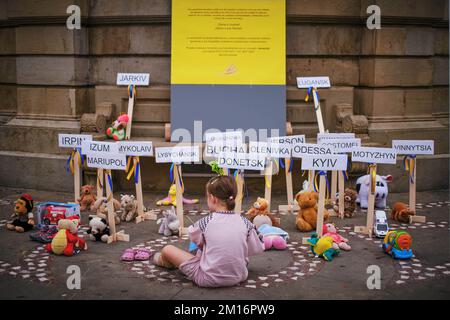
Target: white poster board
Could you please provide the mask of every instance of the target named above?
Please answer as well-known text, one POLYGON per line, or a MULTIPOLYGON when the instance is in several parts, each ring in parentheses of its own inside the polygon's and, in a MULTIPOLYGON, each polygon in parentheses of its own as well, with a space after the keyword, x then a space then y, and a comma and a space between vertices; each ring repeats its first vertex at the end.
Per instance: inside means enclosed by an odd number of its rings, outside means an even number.
POLYGON ((58 139, 59 147, 62 148, 74 148, 81 147, 83 141, 87 141, 92 140, 92 135, 78 134, 58 134, 58 139))
POLYGON ((150 74, 148 73, 117 73, 116 85, 121 86, 129 85, 142 86, 148 86, 150 81, 150 74))
POLYGON ((393 140, 392 145, 393 149, 399 154, 404 155, 434 155, 434 140, 393 140))
POLYGON ((175 147, 161 147, 155 148, 155 153, 156 163, 190 163, 194 162, 195 163, 200 162, 201 158, 199 146, 177 146, 175 147))
POLYGON ((382 164, 396 164, 396 159, 397 154, 395 150, 391 148, 382 148, 364 147, 355 148, 352 152, 352 161, 355 162, 375 163, 382 164))
POLYGON ((129 141, 119 141, 121 142, 117 142, 118 146, 118 151, 120 154, 124 154, 128 156, 149 157, 153 156, 153 147, 152 142, 129 141))

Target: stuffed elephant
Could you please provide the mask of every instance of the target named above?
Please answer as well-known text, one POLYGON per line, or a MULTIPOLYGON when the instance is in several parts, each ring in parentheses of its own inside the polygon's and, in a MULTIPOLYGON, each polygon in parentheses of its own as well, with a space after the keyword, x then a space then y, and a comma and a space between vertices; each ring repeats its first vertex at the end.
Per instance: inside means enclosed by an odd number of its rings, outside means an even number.
POLYGON ((161 224, 158 233, 163 235, 166 236, 170 236, 176 234, 178 234, 180 226, 180 222, 175 212, 174 207, 171 208, 171 209, 163 212, 163 218, 158 219, 157 224, 161 224))

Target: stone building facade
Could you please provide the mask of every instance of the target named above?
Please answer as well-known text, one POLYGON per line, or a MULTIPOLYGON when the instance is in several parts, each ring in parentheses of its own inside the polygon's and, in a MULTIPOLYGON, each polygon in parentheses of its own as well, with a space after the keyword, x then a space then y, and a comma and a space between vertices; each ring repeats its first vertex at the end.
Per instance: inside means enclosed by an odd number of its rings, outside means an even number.
MULTIPOLYGON (((169 0, 0 0, 0 185, 65 191, 73 189, 71 175, 64 172, 67 150, 58 149, 57 136, 58 132, 77 133, 84 130, 82 118, 89 114, 103 115, 99 119, 100 126, 127 109, 127 90, 114 86, 117 72, 150 72, 151 86, 138 89, 132 136, 142 139, 147 138, 158 144, 164 144, 166 124, 170 123, 171 4, 169 0), (77 4, 82 12, 82 30, 67 30, 67 6, 77 4)), ((304 133, 313 138, 318 130, 314 111, 310 104, 303 102, 306 92, 296 88, 296 76, 329 75, 334 87, 320 92, 326 128, 331 132, 354 132, 363 139, 364 144, 389 147, 391 139, 435 139, 435 156, 418 157, 418 189, 448 188, 449 152, 449 101, 448 92, 449 70, 448 0, 325 0, 321 1, 287 0, 287 120, 294 134, 304 133), (370 30, 366 27, 367 7, 376 3, 381 9, 381 30, 370 30)), ((165 190, 168 186, 168 174, 155 165, 153 159, 145 159, 143 167, 144 190, 165 190)), ((407 180, 399 158, 397 166, 381 167, 380 171, 394 174, 393 190, 407 191, 407 180)), ((196 190, 201 190, 206 174, 187 170, 186 178, 196 190)), ((283 191, 284 179, 277 177, 273 188, 283 191)), ((123 189, 128 186, 119 174, 116 178, 123 189)), ((254 179, 253 188, 263 187, 262 180, 254 179)), ((362 172, 364 167, 353 166, 354 173, 362 172)), ((300 187, 300 180, 295 175, 296 187, 300 187)), ((300 176, 298 163, 294 171, 300 176)))

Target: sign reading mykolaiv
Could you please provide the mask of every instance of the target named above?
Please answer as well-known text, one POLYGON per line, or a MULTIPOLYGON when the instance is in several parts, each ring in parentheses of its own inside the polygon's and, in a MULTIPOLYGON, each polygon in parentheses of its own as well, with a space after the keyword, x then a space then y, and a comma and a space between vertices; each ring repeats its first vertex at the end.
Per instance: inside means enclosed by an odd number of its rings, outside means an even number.
POLYGON ((260 170, 258 171, 264 170, 266 158, 263 155, 251 153, 221 153, 218 157, 218 166, 222 168, 236 169, 247 170, 260 170))
POLYGON ((322 77, 297 77, 297 84, 298 88, 308 88, 312 87, 319 88, 327 88, 331 87, 331 85, 329 77, 325 76, 320 76, 322 77))
POLYGON ((396 158, 397 154, 395 150, 391 148, 380 148, 364 147, 360 147, 352 150, 352 161, 355 162, 378 163, 392 164, 396 164, 396 158))
POLYGON ((116 85, 120 86, 121 85, 127 85, 144 86, 148 86, 149 84, 150 78, 150 74, 146 73, 117 73, 116 85))
POLYGON ((301 166, 302 170, 311 170, 332 171, 343 171, 347 170, 348 155, 340 155, 334 154, 336 155, 306 155, 302 157, 302 164, 301 166))
POLYGON ((153 156, 153 149, 152 142, 129 141, 119 141, 118 143, 117 141, 118 147, 118 152, 122 154, 124 154, 128 156, 153 156))
POLYGON ((267 142, 261 142, 251 141, 249 144, 249 153, 262 154, 267 157, 280 158, 289 158, 291 153, 291 144, 283 144, 267 142))
POLYGON ((64 148, 72 148, 81 147, 82 142, 86 140, 92 140, 92 135, 76 134, 58 134, 58 137, 59 147, 64 148))
POLYGON ((291 156, 294 158, 302 158, 303 156, 310 155, 331 155, 334 153, 334 149, 332 147, 324 145, 318 144, 296 144, 292 147, 291 156))
POLYGON ((393 140, 392 145, 393 149, 399 154, 406 155, 411 155, 426 154, 430 155, 434 154, 434 140, 393 140))
POLYGON ((345 139, 354 139, 355 137, 355 133, 318 133, 317 136, 317 143, 320 143, 326 140, 345 139))
POLYGON ((350 152, 354 149, 360 147, 361 147, 361 139, 359 138, 351 138, 349 139, 324 139, 318 143, 324 145, 325 145, 333 147, 335 153, 345 153, 350 152))
POLYGON ((81 145, 82 151, 84 154, 101 153, 106 153, 119 154, 119 150, 118 145, 116 142, 112 143, 113 142, 106 142, 94 141, 84 140, 81 145))
POLYGON ((200 150, 198 145, 196 146, 187 146, 165 147, 161 147, 155 148, 155 153, 156 163, 183 163, 200 162, 200 150))

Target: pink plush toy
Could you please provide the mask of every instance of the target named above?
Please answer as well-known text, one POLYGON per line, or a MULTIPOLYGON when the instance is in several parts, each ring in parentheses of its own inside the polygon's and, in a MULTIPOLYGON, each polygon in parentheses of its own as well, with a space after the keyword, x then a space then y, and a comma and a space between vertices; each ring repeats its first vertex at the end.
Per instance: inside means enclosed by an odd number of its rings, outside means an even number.
POLYGON ((329 223, 323 225, 323 235, 322 237, 328 236, 332 238, 334 243, 339 247, 339 249, 346 251, 350 251, 351 247, 348 243, 348 239, 347 239, 343 237, 338 233, 336 228, 333 224, 329 223))
POLYGON ((286 249, 287 246, 286 241, 284 238, 278 235, 275 235, 271 236, 264 236, 264 239, 263 237, 264 242, 265 250, 269 250, 272 248, 276 249, 277 250, 282 250, 286 249))

